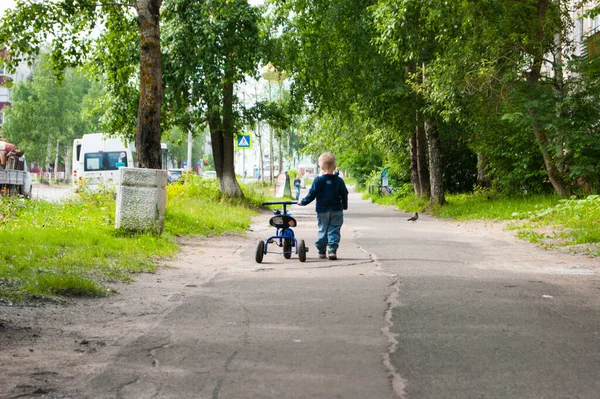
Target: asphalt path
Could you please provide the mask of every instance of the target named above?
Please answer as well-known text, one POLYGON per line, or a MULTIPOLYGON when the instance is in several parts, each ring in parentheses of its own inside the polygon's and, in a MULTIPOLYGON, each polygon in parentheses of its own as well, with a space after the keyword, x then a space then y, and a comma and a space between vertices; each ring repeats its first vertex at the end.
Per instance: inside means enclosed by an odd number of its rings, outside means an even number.
POLYGON ((545 251, 528 243, 483 234, 480 230, 423 216, 415 223, 406 222, 406 214, 363 202, 355 205, 356 213, 348 212, 348 223, 360 236, 354 241, 369 252, 384 271, 394 277, 395 296, 392 300, 391 332, 396 341, 390 355, 397 380, 397 392, 401 398, 600 398, 600 309, 598 299, 600 285, 598 261, 545 251))
POLYGON ((527 244, 492 236, 481 231, 422 215, 416 223, 407 222, 409 214, 361 200, 359 194, 351 194, 337 261, 319 260, 313 245, 316 238, 316 220, 313 207, 292 207, 299 223, 295 234, 310 246, 307 263, 300 263, 295 255, 287 261, 280 254, 267 254, 260 265, 254 262, 255 241, 271 234, 266 215, 261 215, 243 243, 215 261, 224 267, 201 281, 155 323, 125 334, 114 346, 114 356, 88 384, 84 393, 91 398, 208 398, 215 399, 270 398, 600 398, 600 310, 598 299, 600 280, 593 261, 548 253, 527 244))

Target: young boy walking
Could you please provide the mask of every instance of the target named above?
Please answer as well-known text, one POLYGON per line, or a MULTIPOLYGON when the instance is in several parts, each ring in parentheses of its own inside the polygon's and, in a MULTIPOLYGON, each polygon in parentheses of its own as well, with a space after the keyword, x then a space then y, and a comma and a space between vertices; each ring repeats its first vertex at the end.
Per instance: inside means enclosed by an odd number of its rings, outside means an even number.
POLYGON ((322 175, 316 177, 306 197, 299 201, 297 205, 306 206, 316 198, 316 208, 318 224, 318 239, 315 244, 318 250, 320 259, 326 259, 327 257, 331 260, 337 259, 337 251, 341 237, 340 233, 343 222, 343 210, 347 210, 348 200, 348 191, 342 178, 334 174, 336 167, 336 158, 332 153, 326 152, 319 157, 318 164, 322 171, 322 175), (326 255, 327 248, 329 249, 326 255))

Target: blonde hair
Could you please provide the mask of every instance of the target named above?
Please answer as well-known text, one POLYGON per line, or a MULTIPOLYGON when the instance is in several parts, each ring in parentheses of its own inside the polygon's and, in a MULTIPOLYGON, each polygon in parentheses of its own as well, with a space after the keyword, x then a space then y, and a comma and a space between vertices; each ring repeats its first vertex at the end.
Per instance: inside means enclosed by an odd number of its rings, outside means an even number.
POLYGON ((321 168, 326 170, 329 171, 333 171, 336 167, 336 159, 335 155, 329 152, 326 152, 321 154, 318 160, 318 163, 321 168))

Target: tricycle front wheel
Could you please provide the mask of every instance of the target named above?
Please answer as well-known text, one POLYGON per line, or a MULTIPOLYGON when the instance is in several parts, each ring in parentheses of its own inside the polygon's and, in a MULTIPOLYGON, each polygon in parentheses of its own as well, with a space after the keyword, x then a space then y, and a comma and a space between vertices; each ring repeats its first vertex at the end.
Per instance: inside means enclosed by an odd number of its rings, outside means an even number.
POLYGON ((263 240, 259 240, 257 244, 255 255, 255 259, 257 263, 261 263, 263 259, 264 253, 264 246, 265 244, 263 240))
POLYGON ((287 239, 283 239, 283 255, 285 259, 290 259, 292 254, 292 240, 289 238, 285 238, 287 239))

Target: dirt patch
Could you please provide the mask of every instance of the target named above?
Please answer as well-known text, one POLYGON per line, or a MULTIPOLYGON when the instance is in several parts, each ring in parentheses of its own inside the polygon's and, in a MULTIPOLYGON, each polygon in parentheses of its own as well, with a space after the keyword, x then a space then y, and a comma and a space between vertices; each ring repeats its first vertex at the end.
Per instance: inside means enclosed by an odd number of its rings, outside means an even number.
POLYGON ((174 259, 163 262, 165 266, 155 273, 137 275, 133 283, 111 285, 119 292, 109 297, 68 300, 31 306, 0 306, 0 398, 30 397, 41 398, 63 398, 66 386, 68 391, 77 389, 92 375, 101 369, 122 343, 149 330, 161 316, 173 309, 184 299, 188 291, 207 282, 220 272, 236 266, 240 250, 248 240, 240 236, 223 236, 207 238, 185 238, 180 240, 181 249, 174 259))

